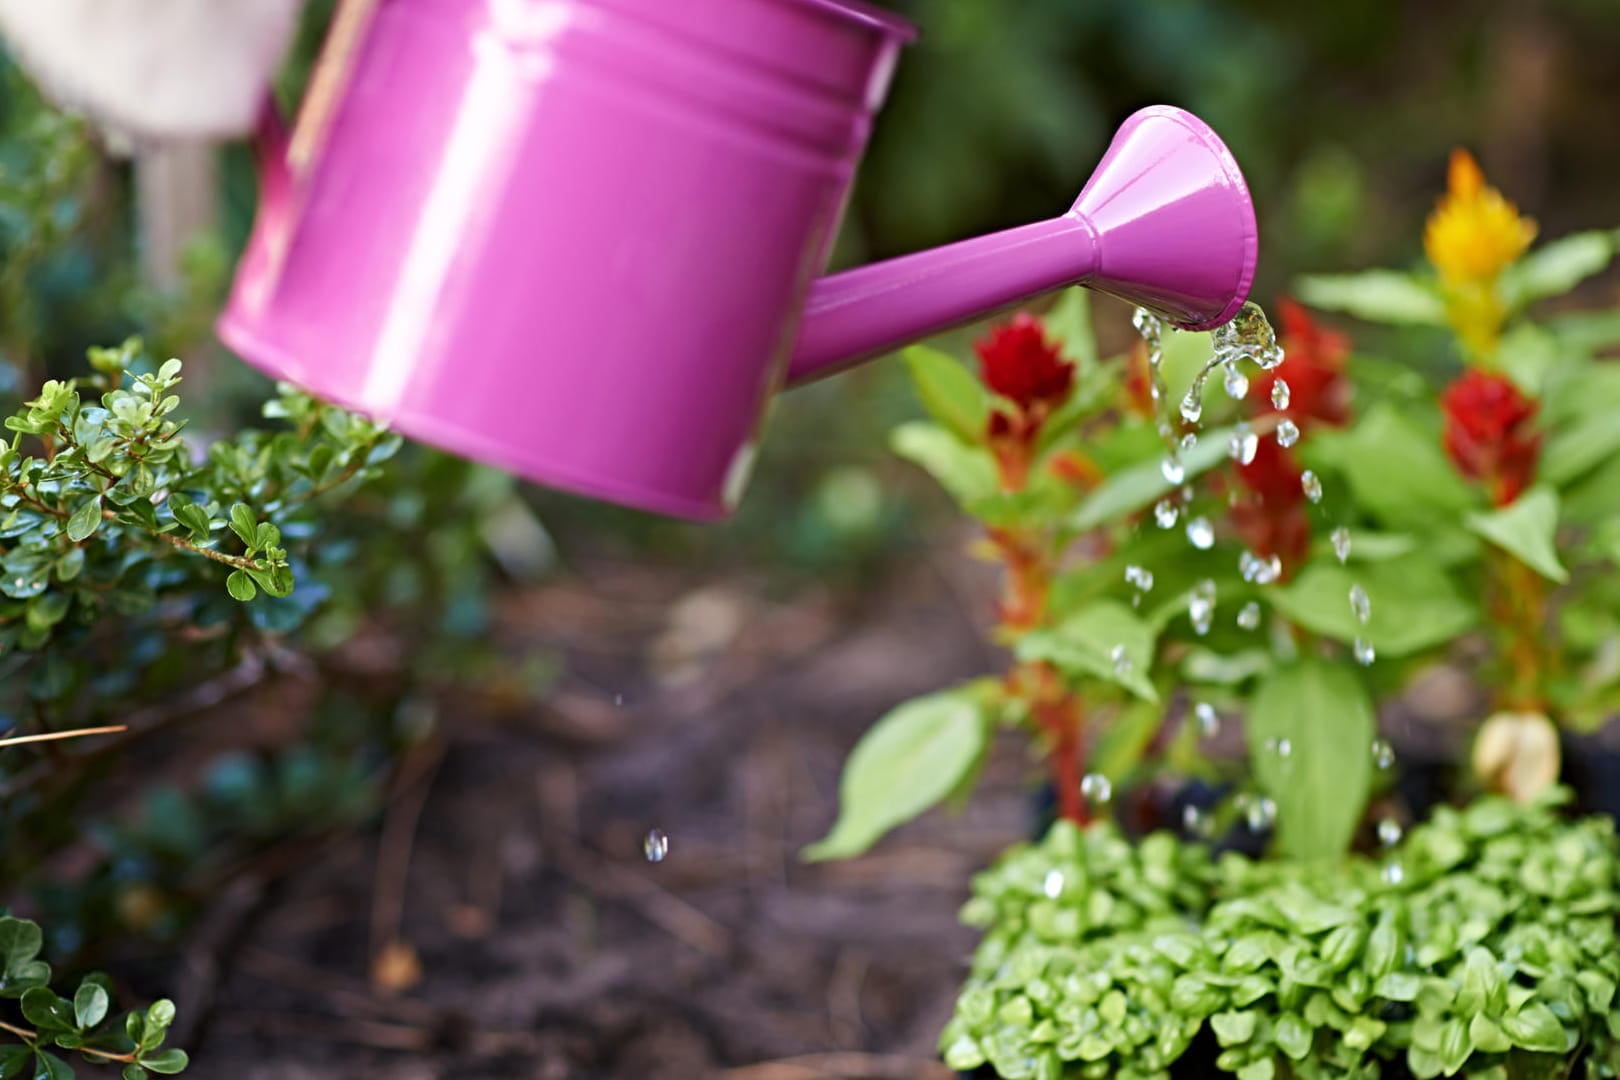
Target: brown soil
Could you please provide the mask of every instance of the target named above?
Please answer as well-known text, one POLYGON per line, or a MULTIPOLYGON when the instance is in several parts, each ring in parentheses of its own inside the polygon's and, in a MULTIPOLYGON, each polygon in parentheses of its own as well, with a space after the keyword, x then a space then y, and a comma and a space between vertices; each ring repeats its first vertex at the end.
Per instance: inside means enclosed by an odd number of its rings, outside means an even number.
POLYGON ((922 562, 860 602, 822 594, 769 603, 740 578, 672 585, 670 573, 612 565, 512 601, 501 619, 503 641, 564 654, 568 671, 543 712, 449 718, 442 752, 429 747, 407 771, 419 779, 394 801, 380 829, 310 852, 268 892, 224 897, 194 936, 173 977, 199 1080, 578 1078, 809 1080, 821 1077, 947 1077, 933 1051, 975 938, 955 921, 970 875, 1027 828, 1026 769, 1016 745, 1000 747, 970 808, 959 817, 931 814, 852 863, 806 866, 796 853, 832 823, 840 763, 871 720, 906 697, 991 668, 996 662, 975 633, 988 608, 984 580, 964 564, 922 562), (669 834, 669 857, 653 865, 641 853, 649 828, 669 834), (399 942, 381 971, 370 960, 398 925, 399 942))

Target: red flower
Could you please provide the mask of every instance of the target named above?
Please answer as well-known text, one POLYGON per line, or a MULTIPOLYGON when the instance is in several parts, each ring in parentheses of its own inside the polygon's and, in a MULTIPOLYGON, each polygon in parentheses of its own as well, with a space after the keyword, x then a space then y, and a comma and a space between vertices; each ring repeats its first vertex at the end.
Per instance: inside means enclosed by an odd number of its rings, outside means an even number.
POLYGON ((980 361, 983 382, 995 393, 1012 401, 1027 413, 1042 405, 1049 409, 1063 403, 1072 391, 1075 374, 1073 365, 1062 359, 1059 349, 1047 341, 1042 324, 1032 316, 1021 313, 1010 322, 997 327, 974 346, 980 361))
POLYGON ((1349 351, 1349 341, 1343 334, 1317 325, 1306 309, 1291 299, 1283 298, 1279 304, 1285 360, 1279 367, 1256 378, 1253 392, 1260 403, 1262 416, 1279 413, 1291 419, 1304 431, 1317 422, 1339 427, 1349 420, 1350 382, 1343 376, 1343 367, 1349 351), (1288 405, 1280 410, 1271 404, 1274 387, 1280 377, 1289 389, 1288 405))
POLYGON ((1440 401, 1445 415, 1444 447, 1460 474, 1486 485, 1496 506, 1507 506, 1533 481, 1539 457, 1540 435, 1532 429, 1539 405, 1524 395, 1508 378, 1500 374, 1471 369, 1450 385, 1440 401))

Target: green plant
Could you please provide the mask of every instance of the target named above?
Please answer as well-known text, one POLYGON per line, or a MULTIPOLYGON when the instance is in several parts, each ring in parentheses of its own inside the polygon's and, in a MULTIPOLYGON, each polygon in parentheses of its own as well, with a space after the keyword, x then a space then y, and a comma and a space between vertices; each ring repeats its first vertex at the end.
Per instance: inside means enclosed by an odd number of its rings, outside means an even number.
POLYGON ((39 925, 27 920, 0 915, 0 998, 15 1001, 23 1024, 0 1020, 0 1038, 9 1037, 18 1041, 0 1045, 0 1078, 30 1076, 38 1080, 73 1080, 74 1069, 51 1048, 76 1052, 90 1065, 120 1067, 123 1080, 145 1080, 151 1074, 169 1075, 182 1073, 190 1062, 184 1049, 162 1047, 175 1016, 175 1006, 169 1000, 159 1000, 145 1010, 130 1010, 119 1024, 110 1019, 115 986, 104 974, 85 975, 69 1001, 51 989, 51 967, 38 957, 43 941, 39 925))
POLYGON ((941 1046, 952 1067, 972 1070, 988 1063, 1003 1078, 1170 1076, 1198 1039, 1213 1041, 1216 1068, 1252 1080, 1275 1077, 1378 1077, 1389 1063, 1403 1063, 1416 1078, 1568 1076, 1572 1057, 1583 1058, 1589 1076, 1613 1076, 1620 1065, 1620 1010, 1614 996, 1620 973, 1620 847, 1609 819, 1564 820, 1556 793, 1527 806, 1488 797, 1459 812, 1444 808, 1383 855, 1335 861, 1253 861, 1232 852, 1214 861, 1206 849, 1161 832, 1133 845, 1105 822, 1084 831, 1060 821, 1039 845, 1021 845, 976 878, 963 920, 988 930, 941 1046))

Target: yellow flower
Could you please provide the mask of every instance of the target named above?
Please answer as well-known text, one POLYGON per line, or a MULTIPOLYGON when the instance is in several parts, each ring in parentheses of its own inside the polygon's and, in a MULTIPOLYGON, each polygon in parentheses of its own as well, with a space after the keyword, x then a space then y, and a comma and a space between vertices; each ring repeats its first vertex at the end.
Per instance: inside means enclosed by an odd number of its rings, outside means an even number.
POLYGON ((1480 167, 1465 150, 1454 150, 1448 172, 1448 190, 1428 220, 1423 241, 1427 255, 1445 282, 1455 285, 1487 283, 1526 251, 1537 232, 1534 221, 1519 216, 1516 207, 1497 190, 1486 185, 1480 167))

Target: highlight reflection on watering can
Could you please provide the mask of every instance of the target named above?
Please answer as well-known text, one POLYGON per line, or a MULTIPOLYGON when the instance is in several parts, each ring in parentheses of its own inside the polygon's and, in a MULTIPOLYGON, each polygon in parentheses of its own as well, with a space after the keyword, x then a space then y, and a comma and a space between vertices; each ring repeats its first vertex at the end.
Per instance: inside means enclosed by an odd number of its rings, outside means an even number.
POLYGON ((1193 115, 1162 106, 1129 118, 1071 211, 1052 220, 815 280, 827 256, 856 166, 910 26, 887 12, 846 0, 347 0, 291 140, 265 139, 259 216, 219 332, 254 365, 323 397, 390 421, 402 433, 553 486, 685 518, 722 518, 736 505, 769 394, 1048 291, 1080 283, 1151 308, 1186 328, 1207 329, 1231 319, 1248 295, 1257 251, 1254 214, 1240 171, 1219 138, 1193 115))

